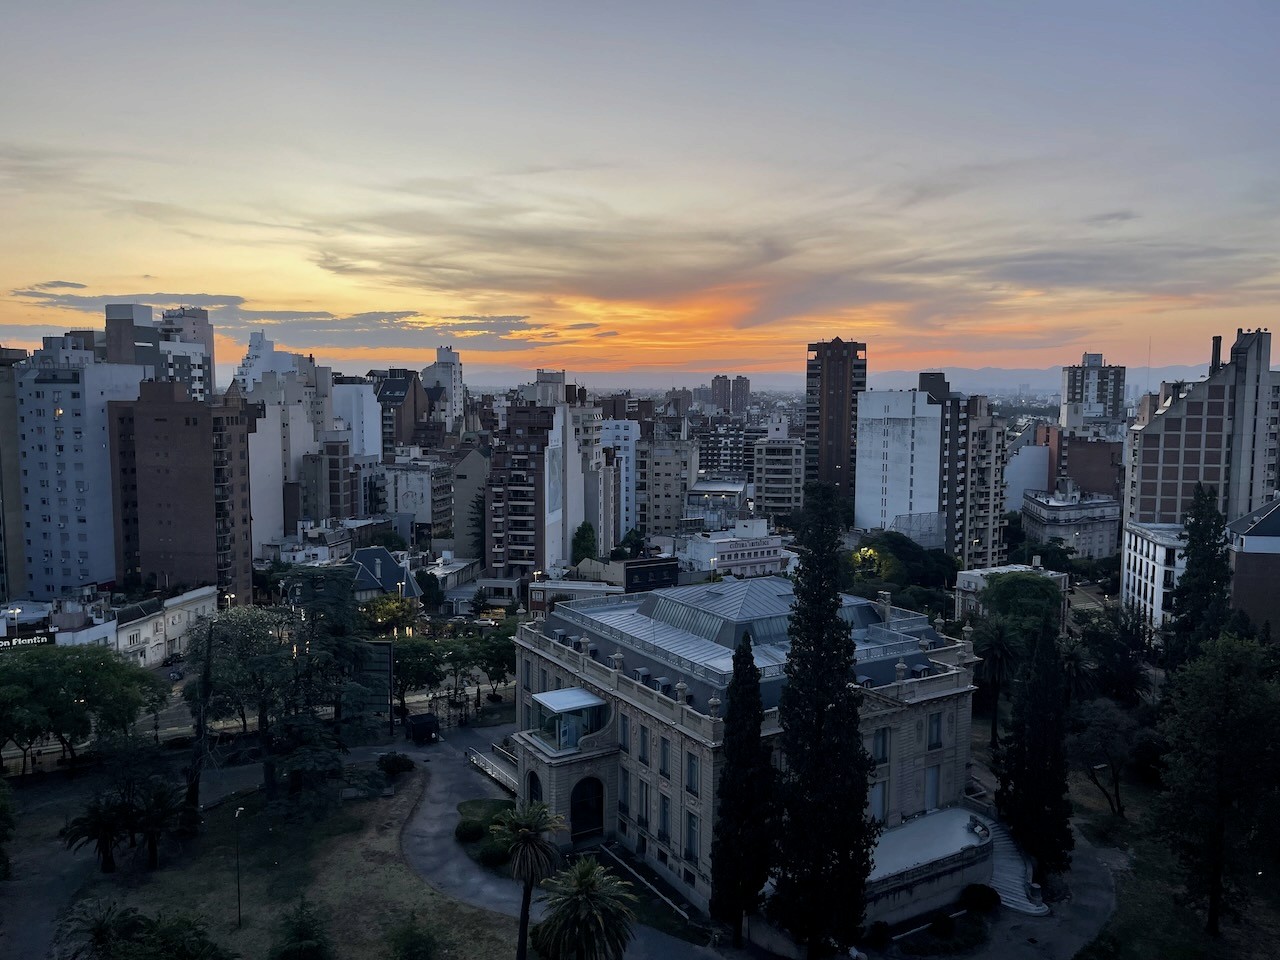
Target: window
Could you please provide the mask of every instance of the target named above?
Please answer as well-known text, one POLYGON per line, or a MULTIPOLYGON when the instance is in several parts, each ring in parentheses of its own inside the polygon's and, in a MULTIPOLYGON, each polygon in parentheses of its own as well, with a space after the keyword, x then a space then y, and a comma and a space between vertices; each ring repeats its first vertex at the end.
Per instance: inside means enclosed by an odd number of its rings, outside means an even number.
POLYGON ((619 714, 619 747, 622 752, 629 753, 631 737, 629 716, 625 714, 619 714))
POLYGON ((619 767, 619 784, 618 807, 620 813, 624 814, 628 813, 631 790, 630 789, 630 775, 628 770, 624 767, 619 767))
POLYGON ((880 764, 888 762, 889 756, 890 727, 882 727, 875 730, 873 737, 872 755, 875 763, 880 764))
POLYGON ((665 777, 670 777, 670 740, 663 736, 660 740, 660 751, 659 766, 660 774, 665 777))
POLYGON ((540 685, 539 692, 545 692, 548 688, 548 681, 546 669, 540 669, 540 685))
POLYGON ((686 816, 684 858, 695 862, 698 858, 700 846, 699 837, 699 819, 697 815, 687 811, 686 816))
POLYGON ((640 739, 638 756, 641 763, 648 765, 650 761, 649 754, 649 728, 643 724, 639 726, 639 735, 640 739))
POLYGON ((686 766, 685 787, 688 792, 695 796, 699 796, 700 786, 700 761, 698 756, 692 752, 686 753, 686 766))
POLYGON ((928 722, 928 749, 937 749, 942 747, 942 713, 938 712, 929 715, 928 722))
POLYGON ((639 800, 636 815, 636 821, 642 827, 648 827, 648 818, 650 803, 650 785, 642 779, 638 781, 638 792, 639 800))
POLYGON ((883 781, 872 783, 869 793, 869 806, 872 817, 879 822, 884 823, 886 818, 887 783, 883 781))
POLYGON ((662 841, 669 841, 670 835, 671 800, 667 795, 660 793, 659 806, 659 826, 658 824, 659 838, 662 841))
POLYGON ((523 668, 522 679, 523 689, 528 690, 530 689, 531 679, 531 661, 527 659, 522 661, 523 668))

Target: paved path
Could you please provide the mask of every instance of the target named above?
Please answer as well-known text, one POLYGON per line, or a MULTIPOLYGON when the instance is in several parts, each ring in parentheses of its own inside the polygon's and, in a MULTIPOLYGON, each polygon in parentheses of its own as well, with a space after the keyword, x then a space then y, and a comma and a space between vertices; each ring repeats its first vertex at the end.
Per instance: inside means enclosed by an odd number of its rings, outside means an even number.
MULTIPOLYGON (((447 732, 445 742, 432 746, 407 750, 414 757, 430 761, 427 791, 402 832, 402 850, 411 867, 440 892, 471 905, 510 916, 520 915, 520 887, 512 880, 498 876, 475 863, 454 839, 453 831, 460 818, 456 808, 458 802, 479 797, 508 797, 497 785, 464 759, 467 746, 487 753, 489 744, 514 730, 514 726, 483 728, 459 728, 447 732)), ((637 926, 636 937, 626 952, 627 960, 720 960, 720 954, 710 948, 700 947, 645 926, 637 926)), ((543 914, 535 892, 534 920, 543 914)))

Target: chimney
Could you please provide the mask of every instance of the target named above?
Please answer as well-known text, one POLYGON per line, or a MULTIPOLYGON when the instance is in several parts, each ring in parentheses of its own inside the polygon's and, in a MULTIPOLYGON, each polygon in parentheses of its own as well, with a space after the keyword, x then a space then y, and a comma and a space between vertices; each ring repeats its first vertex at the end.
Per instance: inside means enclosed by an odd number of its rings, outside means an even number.
POLYGON ((1219 334, 1212 338, 1212 349, 1211 362, 1209 371, 1210 375, 1216 373, 1221 367, 1221 354, 1222 338, 1219 334))
POLYGON ((878 591, 877 596, 881 611, 883 622, 886 627, 890 625, 892 614, 891 594, 887 591, 878 591))
POLYGON ((908 672, 908 668, 903 659, 900 658, 895 666, 895 675, 897 683, 905 681, 908 672))
POLYGON ((375 567, 374 571, 375 579, 381 583, 382 579, 382 563, 381 559, 375 559, 375 567))

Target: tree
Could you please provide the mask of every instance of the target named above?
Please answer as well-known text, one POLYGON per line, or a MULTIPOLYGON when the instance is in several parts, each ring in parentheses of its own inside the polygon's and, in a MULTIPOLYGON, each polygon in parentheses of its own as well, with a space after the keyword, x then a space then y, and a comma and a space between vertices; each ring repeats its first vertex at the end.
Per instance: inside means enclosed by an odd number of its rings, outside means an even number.
POLYGON ((496 698, 498 686, 504 683, 514 674, 516 665, 516 653, 515 644, 509 632, 491 631, 481 636, 475 645, 475 666, 485 675, 496 698))
POLYGON ((382 595, 366 602, 362 609, 365 629, 373 635, 383 637, 405 633, 416 624, 419 606, 416 600, 394 595, 382 595))
POLYGON ((160 837, 177 826, 182 809, 183 798, 181 792, 163 779, 153 778, 142 789, 129 807, 131 826, 141 834, 146 844, 148 864, 148 869, 157 869, 159 865, 158 849, 160 837))
POLYGON ((771 865, 773 826, 773 771, 768 748, 761 741, 763 710, 760 688, 760 672, 755 663, 750 635, 745 631, 734 653, 732 679, 728 687, 724 729, 723 766, 718 793, 718 811, 713 833, 711 910, 713 915, 732 926, 734 947, 741 947, 743 916, 757 905, 771 865))
POLYGON ((994 754, 999 745, 999 728, 1000 696, 1005 684, 1015 676, 1024 656, 1024 651, 1021 639, 1017 636, 1009 619, 998 616, 985 616, 979 620, 973 635, 975 653, 982 658, 980 669, 982 678, 991 692, 992 712, 990 739, 990 748, 994 754))
POLYGON ((1149 685, 1144 658, 1149 646, 1149 633, 1141 613, 1131 605, 1116 605, 1103 610, 1077 610, 1073 616, 1080 639, 1094 664, 1094 681, 1098 693, 1126 707, 1136 706, 1149 685))
POLYGON ((460 699, 462 688, 476 666, 478 657, 478 641, 461 635, 456 635, 438 645, 442 663, 447 670, 447 674, 452 676, 451 699, 456 702, 460 699))
POLYGON ((56 954, 74 960, 237 960, 238 955, 221 947, 211 939, 205 918, 189 914, 159 915, 153 919, 141 914, 135 908, 124 908, 114 901, 86 900, 79 903, 58 929, 56 954))
POLYGON ((1035 860, 1041 873, 1058 873, 1068 868, 1074 843, 1070 828, 1071 804, 1067 793, 1066 720, 1065 679, 1055 637, 1054 621, 1046 616, 1032 649, 1014 697, 1009 735, 996 759, 1000 783, 995 800, 1014 838, 1035 860))
POLYGON ((630 891, 630 884, 621 880, 597 862, 594 856, 586 855, 545 882, 547 914, 535 933, 535 944, 540 955, 551 960, 621 960, 633 936, 635 916, 629 905, 637 899, 630 891))
POLYGON ((0 880, 8 880, 11 876, 11 865, 5 846, 13 837, 16 826, 16 810, 13 800, 12 791, 5 778, 0 777, 0 880))
POLYGON ((637 528, 632 528, 626 534, 620 542, 620 546, 628 551, 628 555, 630 559, 635 559, 639 558, 645 549, 646 541, 644 536, 637 528))
POLYGON ((980 604, 988 615, 1008 618, 1017 630, 1025 636, 1031 636, 1040 630, 1047 616, 1056 630, 1061 626, 1062 592, 1052 580, 1033 572, 1014 572, 989 576, 979 598, 980 604))
POLYGON ((531 902, 533 887, 551 874, 558 858, 558 849, 549 836, 565 828, 563 817, 552 814, 545 802, 532 802, 502 812, 491 827, 492 837, 509 851, 511 876, 522 888, 522 894, 516 960, 526 960, 531 902))
POLYGON ((1172 679, 1167 713, 1159 726, 1168 743, 1157 823, 1178 859, 1190 897, 1206 906, 1206 931, 1217 937, 1224 907, 1236 881, 1254 869, 1255 838, 1260 827, 1271 817, 1271 804, 1277 776, 1277 728, 1280 723, 1280 685, 1265 675, 1266 653, 1257 642, 1226 634, 1207 643, 1200 656, 1184 664, 1172 679))
POLYGON ((473 556, 480 559, 483 565, 487 556, 486 545, 486 523, 488 513, 485 500, 485 494, 483 490, 476 493, 470 505, 468 523, 470 534, 470 540, 473 556))
POLYGON ((785 767, 779 783, 779 822, 771 913, 816 957, 850 946, 858 934, 864 910, 865 885, 880 828, 867 809, 868 784, 873 765, 859 731, 860 688, 856 681, 855 648, 849 624, 842 619, 837 589, 840 511, 835 489, 827 484, 807 487, 805 516, 796 542, 800 558, 794 585, 795 598, 788 629, 791 644, 785 668, 786 680, 778 707, 785 767))
POLYGON ((1095 675, 1096 666, 1091 659, 1088 648, 1079 637, 1069 636, 1062 638, 1059 644, 1059 655, 1061 659, 1063 671, 1065 702, 1069 711, 1073 700, 1077 702, 1088 698, 1095 690, 1095 675))
POLYGON ((421 602, 424 609, 431 614, 437 613, 444 601, 445 595, 438 578, 435 574, 425 570, 418 570, 415 574, 415 578, 422 593, 421 602))
POLYGON ((1068 756, 1073 767, 1081 772, 1103 794, 1113 814, 1121 818, 1126 817, 1121 792, 1121 779, 1132 753, 1137 725, 1133 717, 1110 700, 1096 699, 1078 705, 1072 720, 1072 729, 1067 742, 1068 756))
POLYGON ((401 713, 407 715, 407 694, 413 691, 438 687, 444 680, 444 666, 441 660, 439 644, 424 639, 403 637, 395 640, 393 645, 394 667, 394 692, 399 702, 401 713))
POLYGON ((481 615, 486 607, 489 597, 488 591, 483 587, 478 587, 474 593, 470 602, 472 613, 477 617, 481 615))
POLYGON ((116 871, 114 850, 128 835, 128 812, 118 799, 99 794, 91 799, 84 812, 70 821, 63 833, 64 845, 73 850, 78 850, 91 844, 105 874, 116 871))
POLYGON ((1186 544, 1182 551, 1186 566, 1173 591, 1173 625, 1166 638, 1166 663, 1172 671, 1197 656, 1202 649, 1220 635, 1230 616, 1229 601, 1231 570, 1225 535, 1225 517, 1218 509, 1214 490, 1198 483, 1186 519, 1182 538, 1186 544))
POLYGON ((269 952, 269 960, 332 960, 334 953, 324 920, 319 910, 302 897, 297 906, 285 913, 280 922, 276 939, 269 952))
POLYGON ((575 566, 583 560, 588 559, 595 559, 598 553, 596 532, 594 526, 588 521, 583 521, 574 534, 572 539, 571 552, 572 557, 571 562, 575 566))

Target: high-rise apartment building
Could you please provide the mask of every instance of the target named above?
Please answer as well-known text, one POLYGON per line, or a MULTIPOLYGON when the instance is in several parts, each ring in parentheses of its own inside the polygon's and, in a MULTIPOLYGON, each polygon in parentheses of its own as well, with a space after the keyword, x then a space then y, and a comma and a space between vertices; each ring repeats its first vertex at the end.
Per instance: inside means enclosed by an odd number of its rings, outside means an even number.
POLYGON ((19 418, 18 441, 22 479, 25 587, 13 593, 41 600, 92 593, 116 580, 115 530, 109 504, 114 477, 109 448, 108 401, 137 399, 140 382, 155 375, 153 365, 109 362, 96 349, 93 331, 77 331, 58 337, 45 337, 41 348, 18 367, 16 389, 19 418))
POLYGON ((1122 597, 1125 603, 1139 607, 1156 626, 1168 616, 1171 591, 1181 571, 1176 557, 1165 556, 1168 540, 1176 540, 1199 483, 1215 492, 1218 508, 1230 523, 1261 507, 1276 494, 1277 484, 1277 425, 1280 420, 1280 379, 1270 369, 1270 334, 1264 330, 1238 331, 1227 363, 1221 361, 1221 337, 1214 337, 1208 377, 1194 383, 1163 383, 1159 393, 1143 397, 1127 437, 1124 503, 1124 548, 1122 556, 1122 597), (1158 569, 1154 561, 1162 556, 1165 561, 1158 569))
POLYGON ((774 518, 784 518, 803 507, 804 465, 804 439, 783 436, 764 438, 756 441, 754 447, 754 464, 755 512, 759 515, 774 518))
POLYGON ((439 387, 443 389, 443 403, 436 414, 444 421, 446 432, 457 431, 465 410, 465 394, 461 356, 450 346, 437 347, 435 363, 427 366, 421 372, 421 381, 425 388, 439 387))
POLYGON ((624 538, 629 531, 637 527, 636 496, 637 477, 636 472, 637 444, 640 438, 640 425, 636 420, 620 419, 606 419, 601 422, 600 442, 603 449, 611 450, 618 481, 618 494, 615 498, 617 517, 617 528, 619 539, 624 538))
POLYGON ((1126 417, 1125 404, 1125 366, 1106 365, 1101 353, 1084 353, 1080 365, 1063 366, 1059 425, 1070 435, 1093 433, 1102 435, 1124 426, 1126 417))
POLYGON ((1208 378, 1194 383, 1164 383, 1159 394, 1144 396, 1127 441, 1125 523, 1182 523, 1198 482, 1217 491, 1218 507, 1230 522, 1260 507, 1276 491, 1277 378, 1270 372, 1270 333, 1240 330, 1227 363, 1220 363, 1220 338, 1216 337, 1208 378))
POLYGON ((857 418, 859 397, 866 388, 867 366, 866 344, 836 339, 809 344, 806 364, 805 481, 832 484, 841 498, 854 498, 856 482, 857 418))
POLYGON ((251 603, 253 557, 250 502, 249 437, 256 427, 255 407, 244 400, 236 386, 209 402, 193 401, 180 383, 147 381, 139 384, 137 400, 108 402, 117 580, 162 588, 214 586, 235 604, 251 603))
MULTIPOLYGON (((155 380, 182 382, 192 399, 203 401, 212 395, 214 378, 213 358, 205 344, 212 341, 212 330, 205 312, 192 309, 194 314, 205 314, 202 320, 197 316, 154 320, 152 307, 137 304, 106 304, 105 309, 105 333, 92 332, 96 353, 108 362, 145 364, 153 368, 155 380)), ((164 317, 180 311, 166 311, 164 317)))
POLYGON ((697 479, 699 470, 698 443, 690 439, 667 439, 655 437, 639 440, 636 449, 636 502, 637 528, 646 536, 673 535, 679 531, 689 491, 697 479))
POLYGON ((27 359, 27 351, 19 349, 0 348, 0 601, 22 596, 26 587, 24 542, 21 452, 19 441, 18 382, 19 364, 27 359))
POLYGON ((726 375, 717 375, 712 378, 711 393, 712 403, 722 412, 727 414, 731 411, 732 403, 732 388, 730 378, 726 375))
POLYGON ((750 396, 751 392, 750 381, 747 377, 739 375, 735 377, 731 385, 730 406, 730 412, 735 416, 744 416, 750 404, 750 396))
POLYGON ((942 373, 921 373, 919 389, 910 391, 872 391, 862 394, 858 410, 858 427, 855 522, 859 528, 892 530, 904 534, 927 548, 942 549, 956 557, 967 568, 993 566, 1003 561, 1003 511, 1005 442, 1004 421, 990 415, 986 398, 953 392, 942 373))

